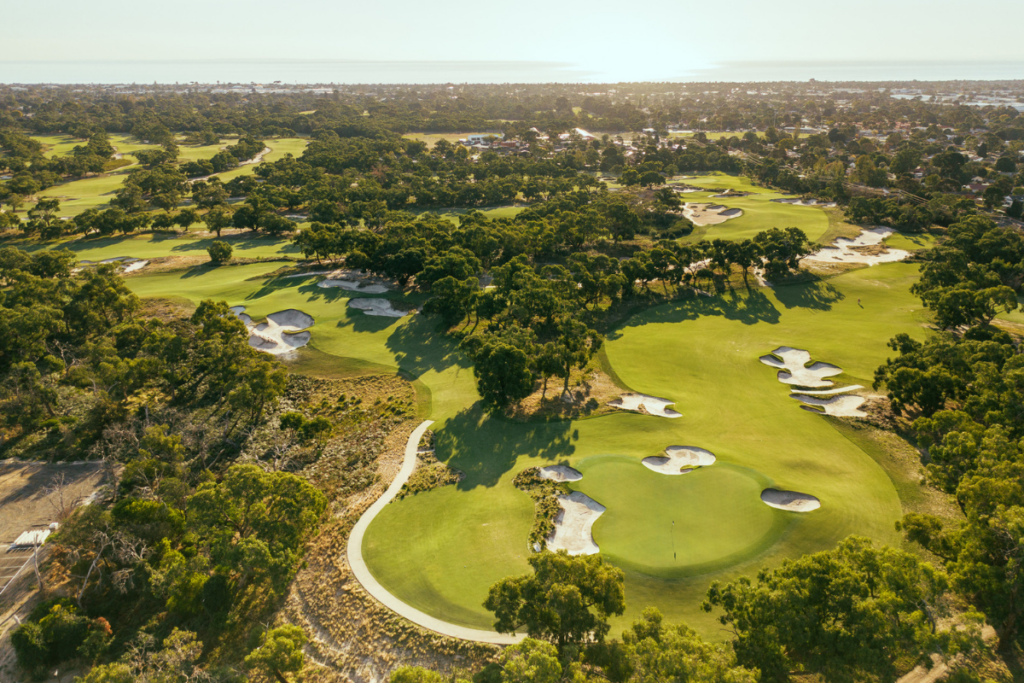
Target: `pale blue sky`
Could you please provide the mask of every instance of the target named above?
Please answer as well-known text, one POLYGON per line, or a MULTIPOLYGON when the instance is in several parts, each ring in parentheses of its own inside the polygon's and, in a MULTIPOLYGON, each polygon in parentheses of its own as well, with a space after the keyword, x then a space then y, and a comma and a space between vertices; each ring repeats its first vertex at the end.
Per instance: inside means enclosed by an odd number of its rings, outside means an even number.
POLYGON ((487 3, 453 0, 334 1, 330 0, 58 0, 0 0, 0 21, 4 28, 0 48, 0 81, 18 80, 13 62, 45 60, 322 59, 346 60, 535 61, 566 63, 594 78, 621 80, 671 79, 725 62, 766 61, 1024 61, 1024 3, 1020 0, 983 0, 976 2, 881 0, 846 2, 767 3, 762 0, 734 0, 720 3, 662 0, 639 2, 580 2, 572 0, 525 0, 487 3))

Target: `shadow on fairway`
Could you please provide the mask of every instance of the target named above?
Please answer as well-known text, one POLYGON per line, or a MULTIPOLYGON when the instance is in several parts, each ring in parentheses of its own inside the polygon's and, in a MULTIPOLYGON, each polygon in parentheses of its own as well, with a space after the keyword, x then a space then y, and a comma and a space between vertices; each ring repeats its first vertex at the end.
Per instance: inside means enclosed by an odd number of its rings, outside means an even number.
MULTIPOLYGON (((748 325, 760 323, 777 324, 781 317, 780 312, 768 297, 759 289, 752 289, 742 293, 731 289, 723 295, 711 297, 699 297, 669 303, 646 310, 632 316, 619 328, 635 327, 653 323, 675 323, 693 320, 706 316, 719 316, 748 325)), ((620 338, 619 330, 615 330, 606 335, 609 340, 620 338)))
MULTIPOLYGON (((241 252, 262 247, 277 247, 281 253, 299 253, 300 249, 290 240, 283 238, 277 239, 227 236, 222 238, 189 239, 181 244, 172 247, 171 252, 183 252, 204 251, 210 247, 214 241, 221 241, 230 244, 233 249, 241 252)), ((169 239, 182 239, 173 234, 169 239)))
MULTIPOLYGON (((396 366, 416 379, 429 371, 441 372, 453 367, 466 368, 470 367, 470 361, 460 350, 457 342, 437 329, 439 318, 431 316, 413 315, 406 323, 396 327, 385 343, 386 348, 394 354, 396 366)), ((367 330, 372 329, 381 330, 405 319, 361 314, 352 317, 346 321, 358 330, 362 327, 367 330)))
POLYGON ((822 281, 780 286, 774 289, 776 297, 787 309, 796 308, 807 308, 824 311, 831 310, 833 304, 844 299, 845 295, 830 283, 822 281))
POLYGON ((439 459, 467 474, 457 486, 462 490, 469 490, 479 486, 494 487, 503 475, 512 469, 520 456, 527 455, 550 462, 561 461, 573 455, 578 434, 569 421, 542 423, 518 423, 490 417, 479 403, 461 411, 447 422, 444 429, 436 434, 436 454, 439 459))

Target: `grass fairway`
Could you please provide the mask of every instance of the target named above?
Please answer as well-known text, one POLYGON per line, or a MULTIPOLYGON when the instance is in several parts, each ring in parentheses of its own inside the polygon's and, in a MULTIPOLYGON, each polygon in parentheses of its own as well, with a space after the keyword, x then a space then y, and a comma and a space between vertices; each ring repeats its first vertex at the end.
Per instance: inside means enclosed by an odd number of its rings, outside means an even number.
MULTIPOLYGON (((79 260, 98 261, 111 258, 128 257, 147 259, 170 256, 206 256, 206 249, 217 239, 213 237, 199 239, 186 236, 180 237, 168 234, 145 234, 102 238, 82 238, 44 242, 29 240, 8 240, 4 244, 17 247, 29 252, 45 249, 68 249, 74 252, 79 260)), ((235 258, 272 258, 282 256, 298 257, 302 254, 290 239, 284 238, 279 239, 231 235, 220 238, 232 246, 235 258)), ((278 263, 275 269, 283 265, 278 263)))
POLYGON ((702 239, 711 240, 719 238, 727 240, 741 240, 753 238, 757 233, 775 227, 779 228, 796 227, 804 231, 812 242, 822 239, 829 230, 829 218, 823 209, 811 206, 801 206, 770 201, 785 196, 769 189, 754 186, 744 177, 716 174, 707 176, 687 177, 674 180, 669 184, 682 184, 751 193, 745 197, 714 198, 714 193, 697 192, 680 195, 684 202, 711 202, 743 210, 743 215, 720 224, 707 226, 695 226, 693 232, 683 241, 696 242, 702 239))
POLYGON ((565 462, 585 473, 575 486, 609 508, 594 527, 595 540, 627 573, 627 614, 614 625, 619 629, 648 605, 657 605, 669 619, 686 621, 710 638, 721 639, 713 618, 698 609, 709 582, 755 574, 761 567, 829 547, 852 533, 889 543, 900 542, 893 525, 902 512, 895 486, 873 459, 834 427, 830 419, 801 409, 758 357, 783 344, 809 349, 814 359, 835 363, 847 371, 841 379, 870 385, 874 369, 890 354, 885 341, 901 330, 923 339, 925 315, 908 291, 918 269, 914 265, 894 264, 854 271, 827 281, 667 304, 637 315, 610 336, 606 348, 609 362, 628 387, 674 400, 683 417, 677 421, 625 412, 571 423, 513 423, 487 417, 470 407, 438 424, 438 456, 467 474, 461 484, 390 504, 369 527, 363 553, 377 580, 406 602, 433 615, 466 625, 487 628, 492 617, 480 606, 494 577, 524 571, 527 535, 521 530, 532 503, 510 484, 516 473, 528 467, 565 462), (647 472, 638 462, 674 444, 704 447, 718 455, 718 463, 699 472, 672 478, 647 472), (822 509, 806 515, 770 510, 756 496, 766 485, 809 493, 821 498, 822 509), (664 517, 676 513, 687 520, 678 540, 686 544, 687 554, 667 559, 664 517))
MULTIPOLYGON (((117 190, 121 188, 129 172, 139 165, 134 164, 109 173, 58 184, 40 192, 38 196, 42 198, 58 197, 61 202, 60 216, 75 216, 90 208, 107 206, 117 190)), ((308 143, 307 139, 295 138, 279 138, 265 141, 272 151, 264 157, 264 161, 273 162, 289 154, 300 156, 308 143)), ((184 161, 206 159, 215 155, 223 145, 234 145, 234 141, 226 141, 222 144, 197 147, 180 146, 179 157, 184 161)), ((134 142, 124 136, 113 135, 110 139, 120 153, 128 155, 141 149, 154 149, 160 146, 134 142)), ((68 136, 48 136, 38 139, 53 146, 46 154, 58 153, 66 148, 65 153, 77 144, 85 144, 68 136), (68 138, 62 142, 57 139, 68 138)), ((217 175, 224 183, 236 177, 253 174, 257 164, 248 164, 217 175)))
MULTIPOLYGON (((674 420, 623 412, 572 422, 520 423, 491 418, 480 409, 471 366, 452 339, 440 334, 431 317, 376 318, 348 308, 353 293, 316 287, 318 277, 266 278, 280 264, 262 263, 132 276, 125 281, 141 296, 225 299, 230 305, 244 305, 255 320, 284 308, 299 308, 316 318, 309 351, 300 351, 295 370, 330 368, 335 357, 339 372, 401 369, 423 386, 430 402, 421 408, 436 420, 437 455, 467 475, 459 484, 416 495, 388 505, 369 528, 362 550, 370 569, 386 588, 414 607, 457 624, 488 628, 492 617, 481 607, 489 586, 502 577, 528 571, 528 536, 533 516, 533 502, 511 482, 524 468, 555 463, 570 463, 585 475, 575 486, 608 508, 593 530, 604 554, 626 571, 627 614, 613 624, 616 633, 646 606, 657 605, 669 619, 687 622, 712 640, 724 638, 713 617, 698 609, 709 582, 754 574, 783 560, 830 547, 852 533, 887 543, 900 542, 893 525, 902 512, 896 487, 876 461, 830 419, 801 409, 758 357, 783 344, 809 349, 814 359, 838 364, 846 373, 839 379, 869 385, 874 370, 890 353, 885 341, 902 330, 924 339, 926 315, 908 289, 918 271, 912 264, 890 264, 852 271, 828 281, 746 291, 666 304, 636 315, 607 337, 607 362, 630 388, 674 400, 683 418, 674 420), (719 458, 715 465, 673 478, 648 471, 639 461, 673 444, 708 448, 719 458), (822 508, 809 514, 786 513, 763 506, 758 493, 767 486, 810 493, 821 498, 822 508)), ((417 304, 422 295, 387 294, 417 304)))

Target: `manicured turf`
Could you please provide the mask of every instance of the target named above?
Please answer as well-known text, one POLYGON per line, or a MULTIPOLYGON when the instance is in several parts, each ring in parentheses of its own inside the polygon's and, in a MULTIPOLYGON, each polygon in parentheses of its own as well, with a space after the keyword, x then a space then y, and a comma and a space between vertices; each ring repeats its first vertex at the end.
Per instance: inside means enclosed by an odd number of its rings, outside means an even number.
POLYGON ((767 548, 776 541, 787 525, 787 514, 763 504, 758 496, 771 483, 756 471, 721 462, 684 475, 670 476, 650 471, 635 458, 624 456, 595 456, 576 463, 584 478, 572 486, 599 502, 614 502, 594 525, 593 535, 605 557, 618 565, 663 578, 691 576, 726 567, 767 548))
MULTIPOLYGON (((59 184, 39 193, 40 198, 56 197, 61 200, 61 216, 75 216, 89 208, 106 206, 123 183, 128 173, 135 168, 136 164, 118 169, 114 172, 59 184)), ((308 143, 307 139, 293 138, 282 138, 265 141, 272 151, 264 157, 264 161, 273 162, 289 154, 299 157, 308 143)), ((180 146, 178 155, 184 160, 195 160, 212 157, 220 150, 220 146, 234 144, 236 141, 224 141, 223 145, 213 145, 198 147, 180 146)), ((119 152, 128 155, 140 149, 154 149, 159 146, 142 144, 116 135, 111 137, 111 143, 117 147, 119 152)), ((238 176, 253 174, 257 164, 248 164, 217 175, 224 183, 238 176)), ((71 147, 83 141, 61 142, 56 148, 71 147)), ((57 138, 45 138, 52 141, 57 138)))
MULTIPOLYGON (((158 234, 146 234, 135 236, 63 240, 45 243, 25 240, 7 240, 0 244, 19 247, 27 251, 35 251, 41 249, 70 249, 81 260, 97 261, 111 258, 128 257, 148 259, 169 256, 206 256, 206 250, 216 238, 205 238, 201 239, 158 234)), ((235 257, 248 258, 270 258, 280 256, 300 257, 301 253, 290 239, 253 238, 246 236, 225 236, 221 239, 233 247, 235 257)))
MULTIPOLYGON (((870 385, 874 369, 891 353, 885 341, 902 330, 924 339, 926 315, 909 291, 918 267, 906 263, 855 270, 827 281, 666 304, 635 316, 607 337, 606 354, 611 367, 631 389, 672 399, 683 417, 677 421, 626 412, 573 422, 517 423, 488 417, 480 410, 470 363, 430 317, 378 318, 347 308, 350 292, 316 287, 317 277, 262 279, 281 264, 263 263, 133 276, 125 280, 140 296, 184 296, 195 301, 210 297, 245 306, 255 319, 285 308, 298 308, 315 317, 310 351, 301 351, 295 368, 329 367, 333 355, 344 372, 364 367, 401 369, 429 389, 439 457, 467 474, 459 484, 413 496, 389 505, 368 529, 363 556, 379 581, 402 600, 435 616, 463 625, 489 628, 492 617, 481 607, 489 586, 501 577, 528 571, 528 536, 534 512, 530 498, 511 484, 516 474, 527 467, 564 462, 579 468, 585 477, 574 486, 609 508, 593 529, 605 555, 626 570, 628 612, 614 624, 617 631, 647 605, 657 605, 670 620, 684 620, 712 639, 724 638, 712 617, 698 609, 709 582, 754 574, 762 567, 828 547, 854 532, 890 544, 900 540, 893 526, 901 511, 896 488, 875 461, 829 419, 802 409, 759 357, 782 344, 808 349, 814 359, 837 364, 846 371, 840 380, 870 385), (678 478, 657 474, 639 465, 641 458, 659 454, 669 444, 706 447, 718 457, 717 464, 678 478), (822 500, 822 509, 801 516, 763 506, 757 494, 768 486, 812 493, 822 500)), ((418 302, 423 296, 386 295, 418 302)))
POLYGON ((823 209, 810 206, 800 206, 769 201, 786 196, 777 192, 752 185, 747 178, 720 174, 706 176, 688 177, 673 181, 672 184, 684 184, 723 190, 727 189, 752 193, 745 197, 715 198, 712 193, 697 192, 681 194, 680 198, 686 202, 709 202, 743 210, 743 215, 718 225, 704 226, 695 226, 694 231, 684 241, 691 242, 708 239, 742 240, 752 238, 759 232, 775 227, 779 228, 796 227, 802 229, 811 241, 817 241, 825 235, 829 227, 828 217, 823 209))
POLYGON ((825 283, 807 284, 661 306, 634 317, 608 340, 607 357, 621 379, 635 390, 674 399, 684 418, 674 420, 624 413, 571 423, 521 424, 486 418, 476 409, 465 410, 438 426, 438 455, 468 475, 458 486, 422 494, 388 506, 370 527, 363 550, 368 563, 380 583, 413 606, 461 624, 486 627, 491 618, 480 606, 495 575, 523 572, 527 537, 517 532, 532 503, 510 484, 516 473, 528 467, 564 461, 580 468, 585 477, 575 486, 609 508, 594 529, 598 543, 607 538, 609 556, 626 555, 628 614, 617 626, 654 603, 670 618, 684 620, 715 638, 714 620, 697 608, 710 581, 755 573, 760 567, 828 547, 853 532, 887 542, 899 542, 893 526, 901 511, 896 491, 883 469, 821 416, 801 409, 758 357, 783 343, 810 350, 814 359, 838 364, 846 370, 844 380, 869 385, 875 367, 887 358, 886 340, 902 330, 923 338, 923 312, 908 290, 917 273, 914 265, 894 264, 851 272, 825 283), (654 556, 665 556, 663 546, 639 551, 621 519, 651 520, 654 527, 634 530, 637 539, 664 532, 651 510, 671 510, 675 504, 666 489, 700 484, 702 478, 724 499, 711 512, 734 508, 746 516, 752 532, 734 545, 719 545, 723 527, 743 526, 744 521, 723 517, 687 528, 692 564, 664 566, 654 556), (720 462, 680 484, 652 478, 649 499, 640 486, 639 460, 676 443, 710 449, 720 462), (822 499, 822 509, 806 515, 769 511, 753 495, 767 485, 810 493, 822 499), (587 477, 600 455, 633 461, 633 469, 587 477), (766 549, 760 540, 781 534, 778 541, 766 549), (780 517, 784 529, 763 526, 780 517), (716 568, 717 558, 728 558, 729 566, 716 568), (438 519, 444 519, 445 534, 437 532, 438 519), (466 549, 488 547, 486 554, 466 549))

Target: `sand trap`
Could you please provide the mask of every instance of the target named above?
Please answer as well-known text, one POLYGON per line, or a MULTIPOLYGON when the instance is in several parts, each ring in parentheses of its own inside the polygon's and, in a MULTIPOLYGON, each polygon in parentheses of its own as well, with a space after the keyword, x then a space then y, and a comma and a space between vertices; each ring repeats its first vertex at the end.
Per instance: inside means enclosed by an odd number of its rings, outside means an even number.
POLYGON ((803 206, 812 206, 822 208, 830 208, 838 205, 834 202, 821 201, 814 199, 810 199, 806 200, 793 198, 778 198, 769 200, 772 202, 803 206))
POLYGON ((125 274, 137 271, 143 268, 149 264, 149 260, 135 260, 123 266, 121 270, 122 274, 125 274))
POLYGON ((801 394, 811 396, 831 396, 850 392, 865 388, 861 385, 850 385, 843 387, 838 387, 830 389, 819 390, 795 389, 791 390, 793 394, 801 394))
POLYGON ((634 393, 628 393, 612 401, 608 405, 615 408, 638 412, 646 414, 670 418, 681 418, 681 413, 667 407, 674 404, 674 401, 647 395, 634 393))
POLYGON ((244 313, 246 307, 241 306, 230 307, 229 311, 237 317, 248 327, 252 326, 253 322, 250 316, 244 313))
POLYGON ((709 451, 700 448, 688 446, 671 446, 665 449, 665 456, 653 456, 642 459, 642 464, 650 470, 667 475, 679 475, 693 471, 693 467, 702 467, 712 465, 716 462, 716 457, 709 451))
POLYGON ((540 478, 560 482, 578 481, 582 479, 582 474, 573 468, 565 465, 554 465, 539 468, 537 473, 540 478))
POLYGON ((867 413, 863 412, 860 407, 866 400, 863 396, 855 395, 844 395, 825 398, 800 394, 791 394, 791 397, 805 404, 803 408, 817 412, 823 412, 827 415, 839 417, 867 417, 867 413), (815 410, 812 406, 821 407, 821 411, 815 410))
POLYGON ((728 189, 726 191, 719 194, 712 195, 713 198, 723 198, 744 197, 748 196, 752 193, 744 192, 728 189))
POLYGON ((554 530, 546 541, 547 548, 552 551, 566 550, 570 555, 584 555, 595 554, 600 551, 592 536, 592 526, 606 508, 581 492, 576 491, 558 498, 561 508, 554 521, 554 530))
POLYGON ((817 362, 807 368, 806 364, 812 360, 809 351, 783 346, 774 350, 771 355, 762 356, 759 360, 766 365, 779 369, 778 378, 780 382, 810 388, 823 388, 833 386, 833 382, 824 378, 841 374, 843 369, 827 363, 817 362))
POLYGON ((377 298, 358 298, 349 300, 349 307, 363 311, 366 315, 390 317, 402 317, 412 313, 415 311, 403 311, 395 309, 391 301, 387 299, 377 298))
POLYGON ((739 209, 730 209, 723 205, 715 205, 704 203, 685 203, 683 210, 684 216, 691 221, 694 225, 701 226, 721 224, 731 219, 742 215, 744 213, 739 209))
POLYGON ((338 279, 326 279, 318 282, 318 287, 325 288, 340 288, 349 291, 378 294, 388 292, 389 288, 382 284, 367 284, 361 281, 338 279))
POLYGON ((869 254, 858 251, 854 247, 868 247, 880 245, 885 239, 894 234, 894 230, 884 227, 878 227, 863 230, 857 238, 851 239, 840 237, 833 242, 833 246, 826 247, 802 260, 806 261, 830 263, 846 263, 865 264, 871 266, 882 263, 888 263, 902 261, 911 256, 909 251, 898 249, 890 249, 880 254, 869 254))
POLYGON ((791 491, 780 490, 769 488, 761 492, 761 500, 770 507, 793 512, 808 512, 820 508, 820 501, 815 497, 807 494, 791 491))
POLYGON ((250 332, 249 345, 258 350, 275 355, 281 355, 307 345, 311 337, 311 333, 305 330, 315 324, 314 318, 303 312, 295 309, 289 309, 268 315, 266 321, 254 326, 251 317, 244 313, 245 306, 236 306, 228 309, 244 323, 250 332))

